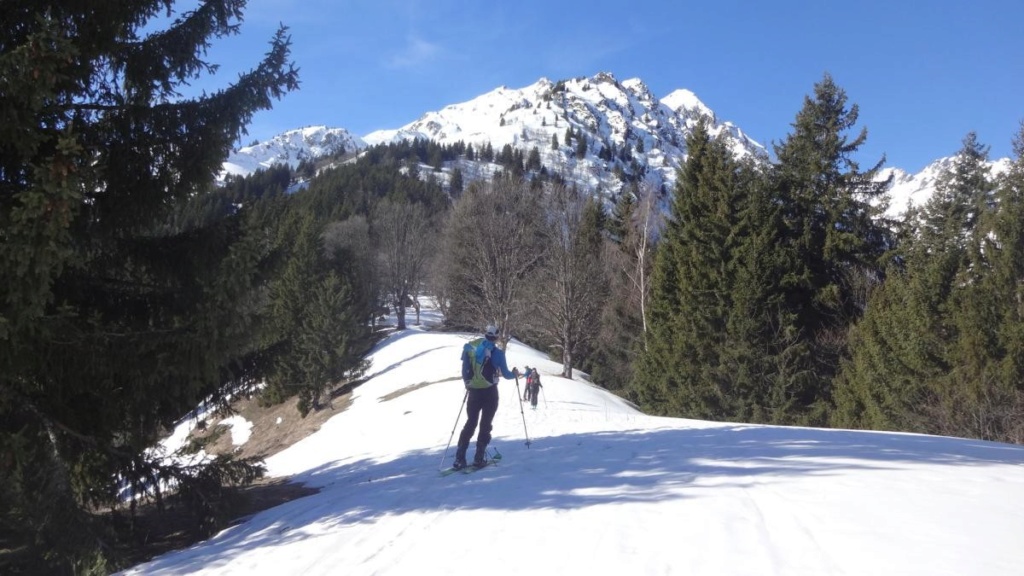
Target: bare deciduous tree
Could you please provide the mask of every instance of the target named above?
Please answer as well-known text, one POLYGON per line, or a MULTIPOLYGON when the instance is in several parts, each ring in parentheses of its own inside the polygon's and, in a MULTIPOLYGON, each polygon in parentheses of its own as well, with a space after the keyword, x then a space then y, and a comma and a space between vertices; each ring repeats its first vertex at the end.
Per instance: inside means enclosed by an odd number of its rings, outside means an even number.
POLYGON ((546 197, 549 246, 545 262, 537 278, 536 285, 544 288, 535 291, 534 298, 538 313, 534 325, 543 339, 562 355, 563 377, 572 378, 574 355, 584 350, 597 332, 600 314, 607 289, 601 258, 602 239, 600 234, 597 202, 575 187, 553 186, 546 197))
POLYGON ((501 178, 484 184, 474 183, 459 200, 451 214, 445 230, 443 252, 448 260, 443 284, 447 292, 447 308, 455 325, 478 328, 493 322, 501 328, 501 340, 507 341, 511 334, 522 326, 528 313, 526 295, 531 275, 543 260, 546 248, 542 191, 532 189, 526 181, 508 178, 501 178))
POLYGON ((434 233, 424 207, 419 204, 384 200, 373 211, 373 237, 376 242, 380 283, 386 299, 396 312, 398 330, 406 329, 405 315, 406 307, 417 298, 426 272, 426 263, 432 250, 434 233))
POLYGON ((653 264, 654 247, 653 240, 660 229, 663 211, 659 207, 657 192, 649 185, 643 185, 638 190, 637 207, 631 218, 628 237, 624 240, 625 247, 632 258, 624 271, 633 289, 632 295, 640 309, 645 349, 648 331, 647 322, 647 304, 650 294, 650 274, 653 264))

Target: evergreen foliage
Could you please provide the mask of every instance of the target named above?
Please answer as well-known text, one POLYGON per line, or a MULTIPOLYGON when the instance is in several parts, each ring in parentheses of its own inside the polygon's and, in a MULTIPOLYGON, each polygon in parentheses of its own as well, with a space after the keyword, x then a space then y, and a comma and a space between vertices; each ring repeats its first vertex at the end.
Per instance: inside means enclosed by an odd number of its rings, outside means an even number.
POLYGON ((576 150, 576 157, 580 159, 584 158, 586 156, 588 148, 587 140, 586 135, 580 134, 577 139, 578 140, 576 150))
POLYGON ((873 293, 864 320, 855 327, 851 340, 851 357, 837 381, 835 422, 839 425, 879 429, 892 429, 1020 442, 1024 437, 1020 350, 1022 326, 1020 280, 1022 276, 1021 210, 1021 153, 1024 149, 1015 143, 1018 156, 1009 173, 996 185, 989 175, 987 150, 970 132, 948 169, 940 176, 935 194, 918 213, 912 214, 911 233, 902 249, 904 266, 873 293))
POLYGON ((847 331, 863 312, 869 287, 880 280, 884 257, 893 245, 891 234, 880 215, 885 206, 881 200, 889 183, 876 178, 883 161, 862 172, 853 155, 867 138, 866 128, 851 140, 845 133, 856 125, 859 113, 856 105, 847 106, 846 93, 827 75, 815 85, 813 98, 808 96, 793 125, 794 130, 775 150, 777 161, 774 168, 772 186, 784 206, 785 242, 793 251, 795 269, 789 274, 794 283, 787 287, 785 311, 795 315, 799 339, 807 344, 806 353, 795 360, 794 371, 802 376, 791 383, 790 392, 802 416, 796 422, 823 424, 831 401, 831 383, 838 371, 840 359, 845 353, 847 331))
POLYGON ((462 170, 456 167, 452 169, 449 185, 449 193, 454 198, 458 198, 464 190, 464 179, 462 170))
POLYGON ((688 158, 680 172, 670 220, 656 254, 649 321, 650 331, 645 351, 640 355, 629 394, 644 408, 655 413, 709 419, 784 420, 786 376, 783 366, 791 329, 782 305, 783 270, 790 264, 779 241, 781 229, 777 205, 771 201, 764 179, 754 167, 737 162, 723 140, 710 137, 707 118, 701 120, 687 140, 688 158))
POLYGON ((224 90, 193 99, 181 98, 176 90, 213 69, 202 57, 211 40, 237 33, 244 1, 210 0, 168 24, 165 30, 144 31, 172 3, 151 1, 56 5, 19 2, 5 7, 0 33, 0 81, 4 97, 0 112, 0 269, 0 445, 6 460, 0 470, 0 547, 4 571, 63 573, 109 570, 110 536, 91 515, 92 509, 118 500, 118 479, 140 493, 157 478, 176 480, 179 493, 198 506, 201 530, 213 527, 205 520, 216 517, 220 481, 242 481, 260 473, 256 463, 221 460, 193 468, 156 461, 145 452, 168 426, 209 397, 218 398, 226 381, 242 385, 251 379, 250 360, 261 348, 249 329, 256 318, 255 299, 267 251, 265 239, 249 230, 247 216, 224 203, 199 207, 193 214, 179 208, 208 191, 230 148, 254 114, 298 85, 296 72, 289 63, 289 38, 280 28, 261 63, 224 90))
POLYGON ((265 332, 271 340, 267 343, 274 352, 274 362, 266 377, 266 387, 261 396, 263 404, 273 404, 294 396, 299 398, 298 408, 302 415, 321 408, 324 392, 346 378, 356 378, 364 368, 359 358, 368 347, 370 336, 368 327, 373 301, 369 291, 375 287, 374 280, 366 277, 373 271, 360 255, 351 253, 353 246, 367 246, 368 240, 359 240, 359 230, 346 229, 351 220, 335 224, 331 228, 308 211, 289 208, 280 221, 278 244, 282 253, 280 271, 268 285, 270 312, 265 332))
POLYGON ((535 146, 530 149, 525 165, 525 169, 528 171, 539 171, 541 168, 541 160, 538 148, 535 146))

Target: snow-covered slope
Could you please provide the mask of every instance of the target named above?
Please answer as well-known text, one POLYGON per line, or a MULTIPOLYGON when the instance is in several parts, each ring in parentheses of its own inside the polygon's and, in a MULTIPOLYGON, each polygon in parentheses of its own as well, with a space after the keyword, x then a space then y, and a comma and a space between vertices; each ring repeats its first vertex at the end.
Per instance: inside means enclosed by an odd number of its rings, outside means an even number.
POLYGON ((511 365, 539 367, 544 385, 537 410, 521 406, 515 381, 502 381, 493 444, 505 456, 500 464, 469 475, 439 476, 438 469, 452 460, 446 444, 464 421, 458 357, 462 345, 474 335, 434 332, 422 327, 391 335, 372 352, 368 380, 354 391, 351 405, 311 436, 267 460, 269 471, 322 489, 320 493, 264 511, 194 547, 168 554, 124 573, 152 575, 388 575, 651 574, 851 576, 1020 575, 1024 533, 1024 447, 934 436, 721 423, 644 416, 620 399, 581 380, 559 378, 559 366, 540 353, 513 341, 507 353, 511 365))
POLYGON ((241 148, 230 155, 223 165, 222 178, 229 175, 240 176, 251 174, 259 169, 279 164, 287 164, 294 168, 302 161, 332 154, 342 151, 357 151, 366 147, 366 142, 342 128, 329 128, 322 125, 286 131, 264 142, 241 148))

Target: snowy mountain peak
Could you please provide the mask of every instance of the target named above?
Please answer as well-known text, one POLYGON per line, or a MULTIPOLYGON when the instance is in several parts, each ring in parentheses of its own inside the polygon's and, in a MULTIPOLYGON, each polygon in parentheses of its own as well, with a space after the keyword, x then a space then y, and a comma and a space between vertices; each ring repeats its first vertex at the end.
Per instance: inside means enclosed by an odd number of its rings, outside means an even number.
MULTIPOLYGON (((679 89, 659 100, 638 77, 620 83, 611 72, 601 72, 594 75, 554 81, 544 77, 524 88, 501 86, 465 102, 450 104, 439 110, 426 112, 418 119, 399 128, 375 131, 359 139, 342 129, 330 129, 320 126, 290 131, 259 144, 238 150, 225 164, 225 174, 246 174, 282 161, 296 166, 302 159, 335 152, 340 147, 350 150, 376 144, 426 138, 446 146, 461 142, 479 148, 489 144, 497 151, 508 145, 525 153, 536 147, 546 170, 561 172, 583 187, 616 193, 632 182, 644 182, 656 189, 670 190, 674 184, 677 170, 685 158, 685 140, 700 114, 713 119, 712 133, 729 139, 737 156, 764 150, 762 146, 729 123, 716 123, 714 114, 692 91, 679 89)), ((499 166, 481 162, 461 161, 464 173, 471 178, 488 178, 499 166)))
MULTIPOLYGON (((621 189, 630 181, 644 181, 655 187, 671 188, 675 180, 676 171, 685 156, 685 140, 699 114, 714 115, 691 91, 674 91, 668 100, 658 100, 640 79, 631 79, 621 83, 608 71, 589 76, 551 82, 547 77, 520 89, 500 87, 466 102, 447 106, 441 110, 427 113, 417 120, 398 129, 374 132, 363 139, 370 144, 424 138, 446 145, 462 142, 475 146, 489 144, 497 150, 509 145, 524 152, 537 147, 544 167, 567 174, 580 185, 614 192, 621 189), (573 142, 565 142, 568 134, 573 142)), ((735 153, 745 155, 763 148, 730 124, 715 124, 712 131, 732 141, 735 153)))
MULTIPOLYGON (((910 174, 898 168, 886 168, 881 171, 879 177, 885 179, 892 175, 893 181, 889 190, 889 207, 885 215, 892 218, 898 218, 911 207, 921 207, 932 196, 941 175, 952 168, 956 156, 950 156, 934 161, 917 174, 910 174)), ((1002 158, 989 163, 990 169, 990 175, 993 179, 1009 171, 1011 163, 1010 158, 1002 158)))
POLYGON ((706 115, 710 117, 714 116, 713 112, 691 91, 686 89, 678 89, 661 99, 662 103, 675 112, 693 115, 700 114, 706 115))
POLYGON ((264 142, 260 142, 241 148, 230 155, 225 163, 222 178, 228 175, 248 175, 259 169, 279 164, 287 164, 294 168, 302 161, 329 155, 344 151, 354 151, 364 149, 367 145, 363 139, 342 128, 329 128, 325 126, 310 126, 284 132, 264 142))

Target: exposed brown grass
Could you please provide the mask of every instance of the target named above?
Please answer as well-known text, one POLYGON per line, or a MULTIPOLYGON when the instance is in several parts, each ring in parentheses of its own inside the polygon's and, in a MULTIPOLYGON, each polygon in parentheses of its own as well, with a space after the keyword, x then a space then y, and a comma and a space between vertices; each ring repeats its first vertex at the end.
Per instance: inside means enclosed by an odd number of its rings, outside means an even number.
MULTIPOLYGON (((340 386, 332 392, 327 405, 302 417, 299 412, 296 398, 274 406, 262 407, 256 398, 245 398, 231 404, 234 412, 252 423, 250 439, 241 446, 233 445, 230 427, 220 423, 228 414, 211 417, 193 432, 189 439, 202 443, 205 451, 211 454, 231 453, 238 457, 252 457, 267 458, 287 448, 318 430, 324 422, 345 410, 351 403, 351 391, 358 382, 340 386)), ((171 495, 165 501, 164 510, 158 510, 154 503, 148 502, 138 506, 132 523, 131 542, 122 542, 120 549, 122 560, 131 565, 143 562, 170 551, 187 547, 204 538, 190 530, 195 520, 171 495)), ((254 514, 289 501, 317 493, 316 489, 281 478, 263 478, 248 486, 228 488, 224 498, 230 503, 230 526, 254 514)), ((108 513, 116 526, 126 527, 129 521, 124 511, 108 513)))

